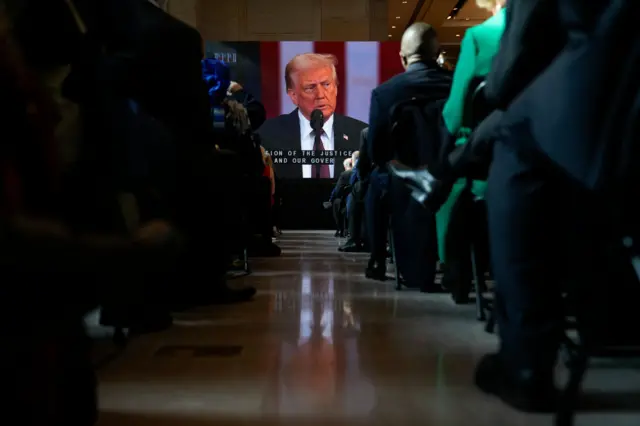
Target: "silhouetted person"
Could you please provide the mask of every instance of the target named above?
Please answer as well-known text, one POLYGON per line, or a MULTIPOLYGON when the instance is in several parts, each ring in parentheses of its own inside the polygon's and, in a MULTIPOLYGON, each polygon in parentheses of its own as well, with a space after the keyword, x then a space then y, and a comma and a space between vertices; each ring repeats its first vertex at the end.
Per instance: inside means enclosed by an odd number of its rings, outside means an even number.
POLYGON ((627 34, 637 32, 635 21, 640 5, 636 0, 553 1, 510 0, 507 5, 507 24, 501 47, 487 80, 486 95, 492 104, 506 111, 498 128, 488 182, 487 199, 492 262, 496 283, 495 309, 500 339, 499 351, 482 359, 476 370, 476 383, 484 391, 495 395, 514 408, 525 411, 546 411, 555 409, 556 397, 553 372, 565 324, 565 304, 561 295, 567 289, 591 313, 580 316, 586 344, 615 343, 638 336, 630 332, 623 319, 638 300, 620 289, 622 277, 632 266, 618 251, 622 251, 623 217, 637 228, 638 220, 637 208, 621 203, 626 198, 637 200, 637 183, 629 185, 629 178, 637 168, 637 148, 633 159, 622 155, 620 147, 625 140, 637 146, 637 131, 625 137, 617 132, 628 127, 638 117, 631 117, 628 106, 637 101, 637 91, 624 91, 625 83, 636 80, 637 72, 619 74, 626 66, 614 67, 603 57, 604 49, 613 45, 631 55, 621 60, 626 64, 637 63, 639 52, 631 47, 638 41, 627 34))
MULTIPOLYGON (((372 91, 370 109, 369 126, 366 151, 375 167, 370 176, 366 202, 366 217, 371 254, 366 271, 367 277, 381 280, 385 280, 387 251, 386 245, 390 211, 388 196, 389 180, 386 165, 395 156, 393 144, 389 137, 392 123, 390 117, 391 108, 400 102, 422 96, 443 99, 448 95, 451 83, 450 73, 444 70, 437 64, 436 59, 439 53, 439 45, 436 32, 431 26, 425 23, 414 23, 406 30, 402 37, 400 56, 405 72, 395 76, 372 91)), ((435 275, 436 253, 432 250, 427 250, 434 258, 425 261, 432 270, 422 274, 428 277, 425 282, 417 284, 426 291, 430 291, 434 287, 433 279, 435 275)), ((425 240, 435 241, 435 231, 430 224, 425 240)), ((421 147, 409 147, 405 149, 414 149, 419 153, 421 147)), ((426 143, 424 140, 414 143, 426 143)))

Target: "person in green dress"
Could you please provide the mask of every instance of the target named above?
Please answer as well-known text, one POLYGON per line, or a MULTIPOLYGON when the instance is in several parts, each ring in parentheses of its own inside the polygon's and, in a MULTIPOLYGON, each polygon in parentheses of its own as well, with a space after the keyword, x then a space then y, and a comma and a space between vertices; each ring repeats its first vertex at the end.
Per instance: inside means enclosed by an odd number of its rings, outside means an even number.
MULTIPOLYGON (((467 30, 462 42, 460 56, 456 66, 450 95, 443 110, 443 119, 447 130, 455 140, 456 145, 465 144, 472 130, 464 126, 465 103, 475 81, 487 75, 491 69, 492 61, 498 50, 505 27, 505 0, 475 0, 478 6, 492 12, 493 16, 481 24, 467 30)), ((453 186, 447 200, 440 208, 436 215, 436 220, 439 256, 441 261, 445 266, 445 276, 443 284, 451 291, 455 303, 467 303, 471 276, 468 232, 469 228, 468 205, 461 195, 470 190, 474 197, 483 197, 486 181, 474 181, 470 189, 466 179, 460 179, 453 186)))

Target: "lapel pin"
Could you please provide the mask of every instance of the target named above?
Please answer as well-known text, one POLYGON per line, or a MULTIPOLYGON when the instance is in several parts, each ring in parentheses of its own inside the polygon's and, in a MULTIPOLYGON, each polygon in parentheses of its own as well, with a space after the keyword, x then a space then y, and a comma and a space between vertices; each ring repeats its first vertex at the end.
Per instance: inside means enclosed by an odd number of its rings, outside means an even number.
POLYGON ((343 138, 346 140, 348 140, 349 139, 347 135, 345 134, 343 134, 343 138))

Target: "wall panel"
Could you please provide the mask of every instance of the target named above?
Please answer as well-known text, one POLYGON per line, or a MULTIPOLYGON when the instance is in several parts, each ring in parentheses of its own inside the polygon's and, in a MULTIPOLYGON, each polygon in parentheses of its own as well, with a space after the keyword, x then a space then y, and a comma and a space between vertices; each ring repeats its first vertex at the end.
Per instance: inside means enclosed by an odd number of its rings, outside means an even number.
POLYGON ((168 0, 166 5, 166 9, 169 13, 188 24, 193 26, 197 26, 197 14, 196 10, 197 8, 198 0, 168 0))
POLYGON ((170 13, 187 23, 196 27, 206 40, 249 41, 325 40, 330 41, 363 40, 386 40, 387 28, 387 0, 167 0, 167 8, 170 13))
POLYGON ((243 40, 262 40, 264 36, 269 40, 315 40, 321 37, 321 20, 322 16, 321 1, 317 0, 243 0, 244 5, 243 34, 243 40))
POLYGON ((242 31, 243 26, 242 17, 242 2, 226 0, 194 0, 197 4, 196 10, 197 22, 196 26, 205 40, 242 40, 242 31))

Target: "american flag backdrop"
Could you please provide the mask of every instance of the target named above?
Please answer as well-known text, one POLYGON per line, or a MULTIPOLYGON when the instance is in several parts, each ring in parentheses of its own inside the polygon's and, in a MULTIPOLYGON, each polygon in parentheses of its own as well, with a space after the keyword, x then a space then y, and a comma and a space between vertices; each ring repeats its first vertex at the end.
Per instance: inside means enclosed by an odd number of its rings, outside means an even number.
POLYGON ((292 41, 288 42, 260 42, 261 99, 267 111, 268 118, 291 112, 295 107, 291 102, 287 94, 284 79, 285 66, 295 55, 312 52, 336 55, 338 60, 337 73, 340 83, 339 87, 336 112, 368 123, 368 119, 371 91, 381 83, 403 71, 399 56, 399 42, 331 42, 292 41))

